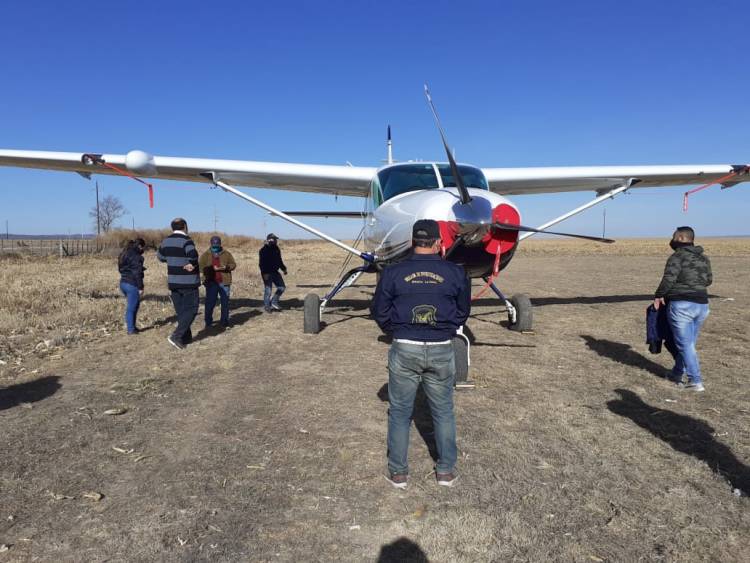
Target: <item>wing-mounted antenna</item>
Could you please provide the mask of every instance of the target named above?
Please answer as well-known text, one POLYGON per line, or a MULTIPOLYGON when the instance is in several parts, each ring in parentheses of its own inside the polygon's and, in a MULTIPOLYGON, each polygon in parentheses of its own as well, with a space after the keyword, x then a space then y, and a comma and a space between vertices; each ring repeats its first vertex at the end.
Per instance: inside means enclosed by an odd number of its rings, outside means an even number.
POLYGON ((425 83, 424 88, 425 95, 437 125, 442 141, 451 169, 452 174, 456 182, 462 204, 469 203, 472 199, 465 185, 462 177, 459 171, 452 152, 448 145, 445 135, 438 116, 431 97, 428 85, 425 83))

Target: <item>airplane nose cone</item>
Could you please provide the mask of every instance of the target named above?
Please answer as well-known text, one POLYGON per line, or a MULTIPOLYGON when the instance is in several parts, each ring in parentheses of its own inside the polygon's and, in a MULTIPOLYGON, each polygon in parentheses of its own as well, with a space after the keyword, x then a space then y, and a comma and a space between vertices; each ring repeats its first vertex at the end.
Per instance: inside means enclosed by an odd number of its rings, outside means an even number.
POLYGON ((457 225, 458 234, 462 235, 465 244, 472 245, 481 241, 483 237, 487 234, 493 221, 493 208, 491 202, 484 198, 475 196, 472 200, 465 204, 457 203, 453 205, 453 211, 457 225))

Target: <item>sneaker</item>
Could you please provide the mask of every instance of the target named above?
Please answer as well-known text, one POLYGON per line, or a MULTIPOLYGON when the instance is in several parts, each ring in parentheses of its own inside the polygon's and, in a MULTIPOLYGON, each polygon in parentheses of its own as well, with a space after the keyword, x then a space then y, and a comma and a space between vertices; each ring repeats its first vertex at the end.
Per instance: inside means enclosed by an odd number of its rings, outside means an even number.
POLYGON ((696 392, 701 392, 705 391, 703 384, 699 382, 700 383, 689 383, 684 387, 688 390, 690 390, 696 392))
POLYGON ((280 311, 284 310, 280 307, 280 305, 276 303, 272 303, 271 306, 272 309, 276 311, 280 311))
POLYGON ((454 485, 458 478, 454 473, 436 473, 437 482, 439 486, 451 487, 454 485))
POLYGON ((169 335, 167 339, 169 343, 179 350, 183 350, 185 347, 183 344, 173 339, 172 335, 169 335))
POLYGON ((265 305, 264 310, 266 313, 270 313, 274 311, 273 310, 270 306, 266 306, 265 305))
POLYGON ((407 488, 408 476, 407 474, 391 474, 385 479, 394 487, 402 490, 407 488))

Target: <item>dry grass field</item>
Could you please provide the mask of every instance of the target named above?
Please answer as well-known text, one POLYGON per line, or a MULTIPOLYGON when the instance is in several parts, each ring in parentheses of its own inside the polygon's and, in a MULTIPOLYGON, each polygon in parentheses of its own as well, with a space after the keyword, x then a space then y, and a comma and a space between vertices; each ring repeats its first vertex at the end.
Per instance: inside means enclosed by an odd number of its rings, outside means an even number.
POLYGON ((701 240, 714 264, 711 311, 699 344, 707 387, 702 395, 679 390, 662 379, 670 363, 667 354, 650 355, 644 342, 644 312, 669 252, 666 240, 623 240, 612 246, 548 240, 528 240, 498 281, 507 293, 529 292, 535 307, 535 334, 517 334, 504 329, 505 314, 494 299, 477 300, 468 327, 472 341, 472 369, 477 389, 456 394, 460 481, 454 489, 437 488, 431 470, 429 418, 424 404, 418 405, 410 450, 411 482, 406 492, 393 489, 385 482, 387 343, 367 314, 375 276, 368 276, 334 302, 320 335, 303 335, 301 303, 307 292, 325 293, 340 269, 343 253, 318 242, 281 242, 290 271, 284 313, 262 314, 262 285, 256 272, 257 241, 238 241, 231 331, 198 332, 195 343, 181 353, 166 343, 173 321, 163 266, 147 254, 146 295, 138 321, 144 331, 132 338, 123 331, 123 306, 113 257, 3 259, 0 267, 0 561, 48 561, 747 561, 750 550, 750 412, 748 387, 750 331, 750 239, 701 240))

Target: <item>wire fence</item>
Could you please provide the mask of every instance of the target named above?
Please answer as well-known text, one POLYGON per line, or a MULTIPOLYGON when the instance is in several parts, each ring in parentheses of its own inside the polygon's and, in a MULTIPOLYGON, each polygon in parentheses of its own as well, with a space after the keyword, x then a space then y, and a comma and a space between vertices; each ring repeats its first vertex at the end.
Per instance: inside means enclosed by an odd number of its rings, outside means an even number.
POLYGON ((0 238, 0 255, 6 254, 21 255, 48 256, 54 255, 62 257, 101 253, 106 249, 106 245, 95 239, 10 239, 0 238))

